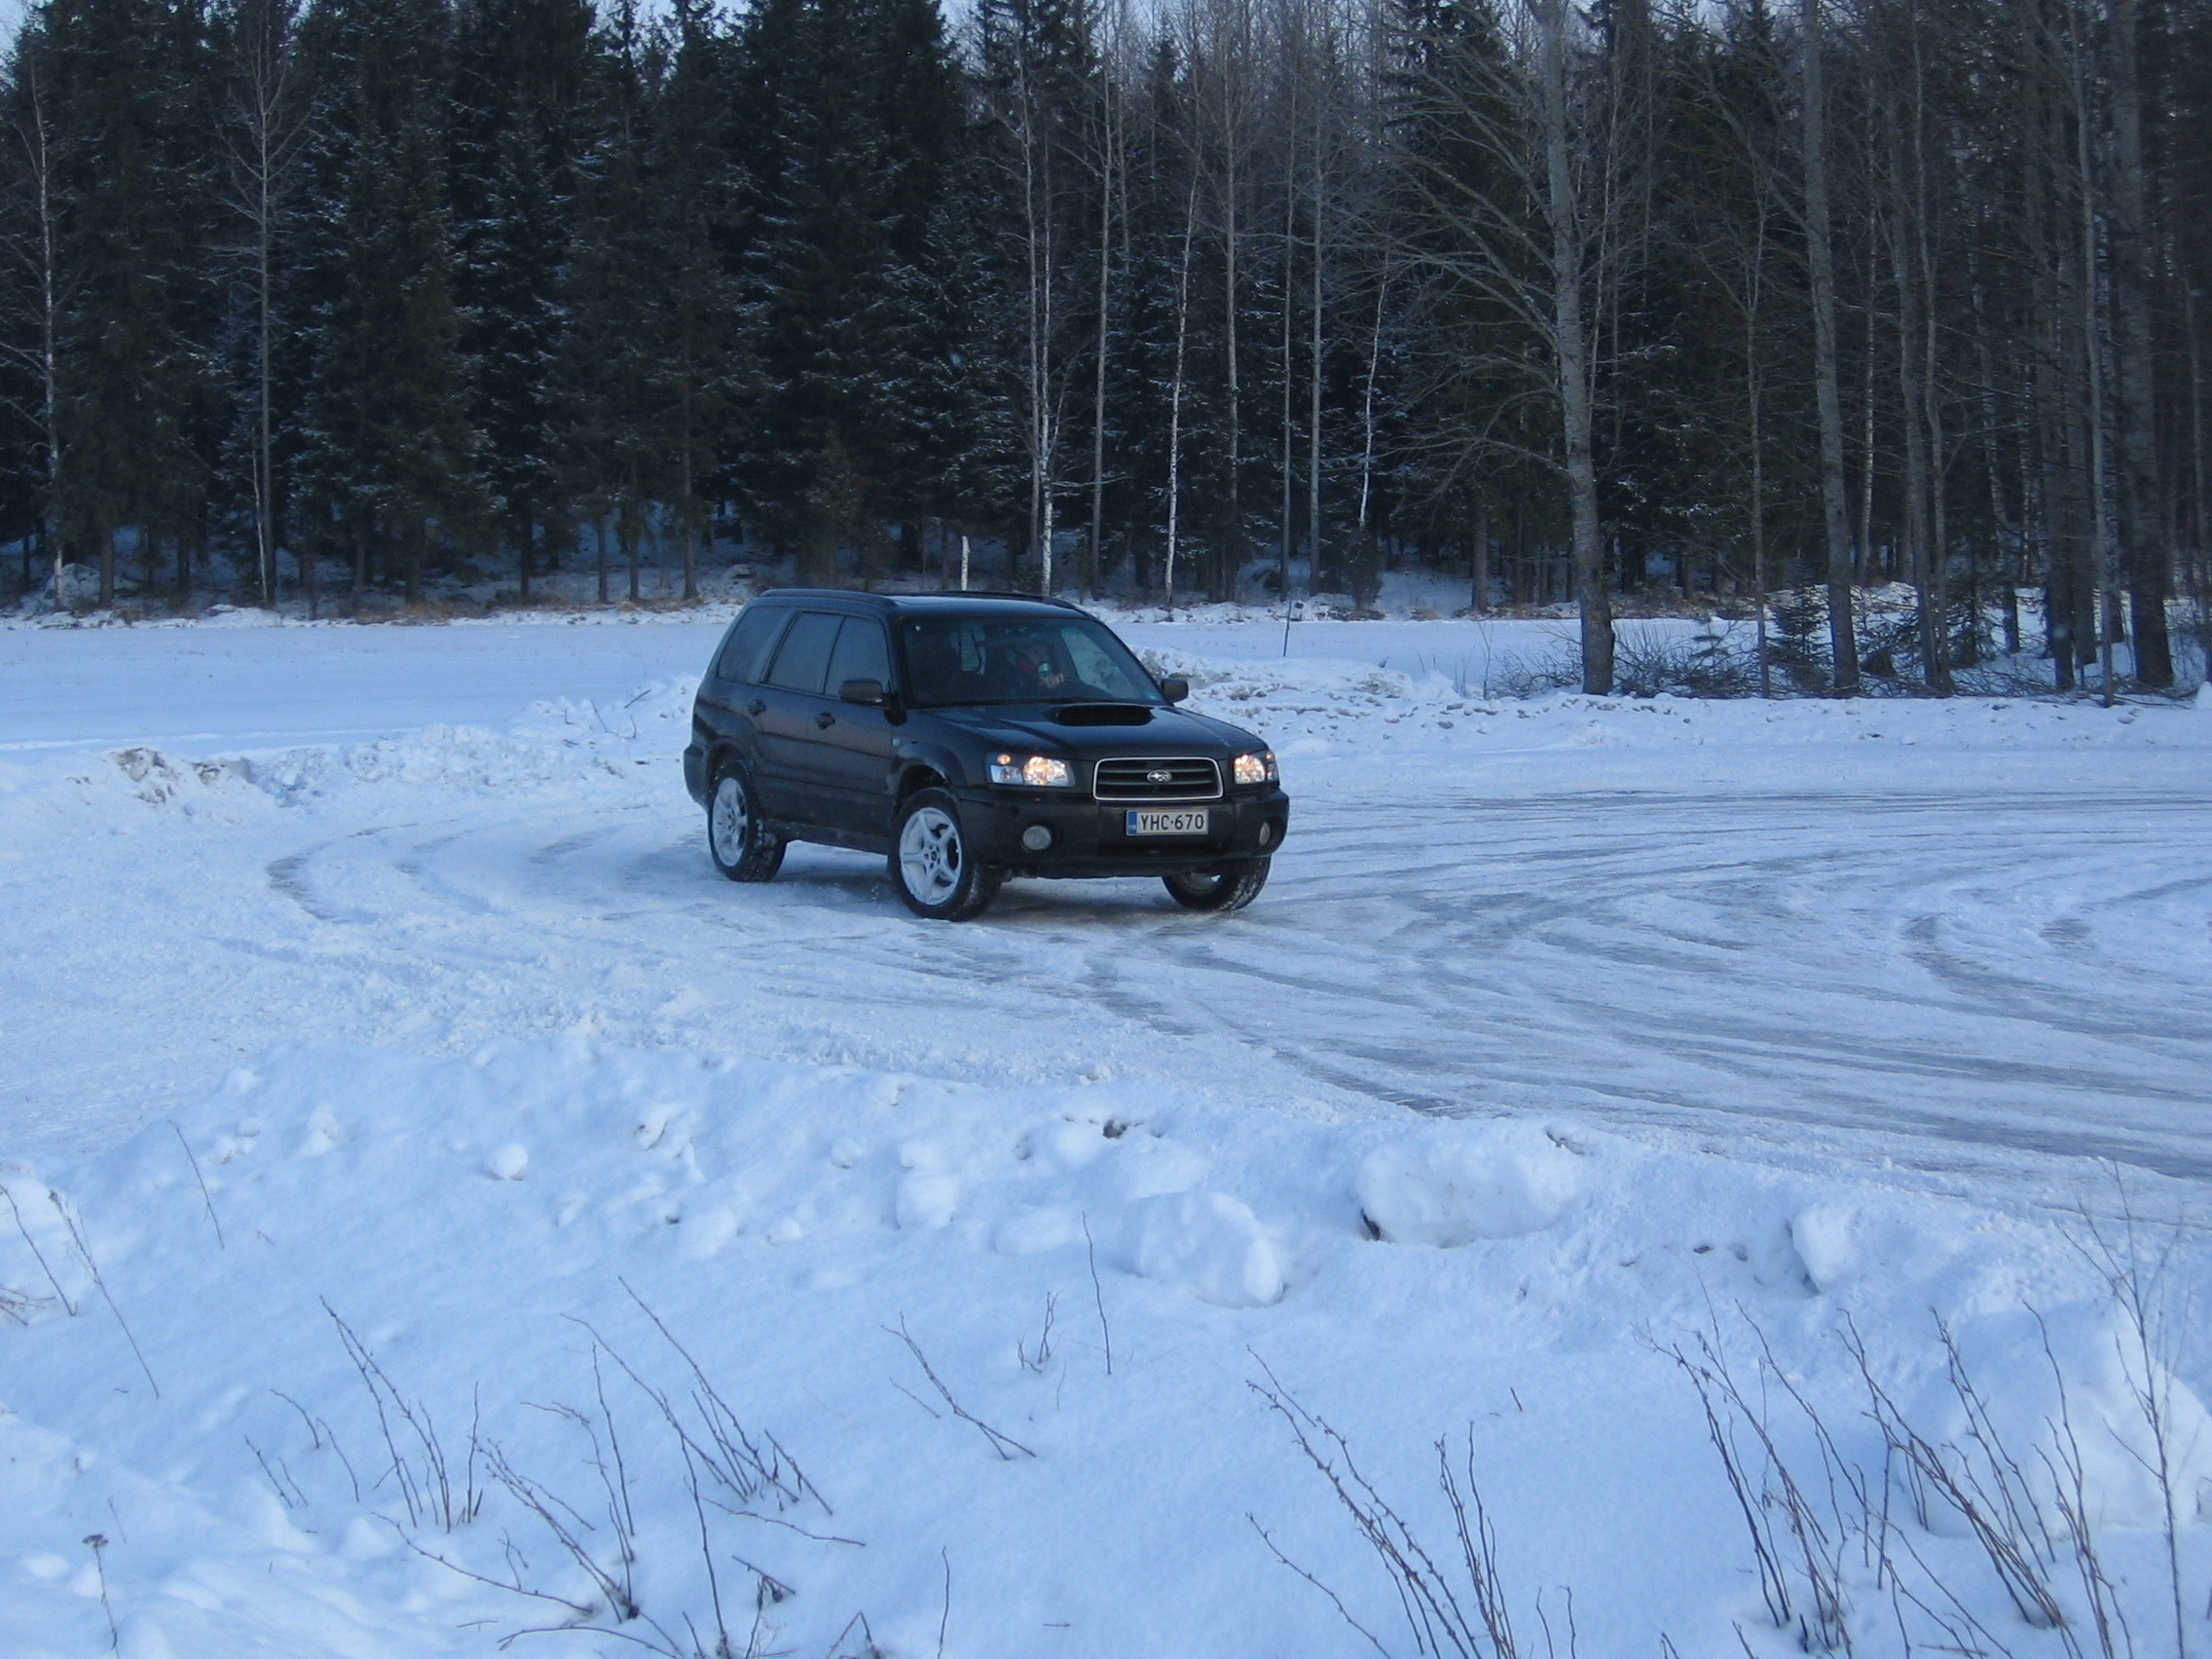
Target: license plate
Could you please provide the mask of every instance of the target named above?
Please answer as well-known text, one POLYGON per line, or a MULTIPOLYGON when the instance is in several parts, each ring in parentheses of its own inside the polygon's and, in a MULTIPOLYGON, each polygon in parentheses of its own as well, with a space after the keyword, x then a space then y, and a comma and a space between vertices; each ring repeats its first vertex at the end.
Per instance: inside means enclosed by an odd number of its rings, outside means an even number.
POLYGON ((1202 810, 1150 811, 1128 810, 1125 815, 1125 833, 1130 836, 1204 836, 1210 833, 1210 811, 1202 810))

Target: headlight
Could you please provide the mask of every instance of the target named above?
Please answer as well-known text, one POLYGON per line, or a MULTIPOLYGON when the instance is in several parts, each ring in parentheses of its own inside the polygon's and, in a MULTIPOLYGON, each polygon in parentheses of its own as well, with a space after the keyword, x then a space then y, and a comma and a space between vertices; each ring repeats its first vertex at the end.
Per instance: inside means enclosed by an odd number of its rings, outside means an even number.
POLYGON ((990 782, 997 785, 1042 788, 1070 787, 1073 782, 1072 768, 1065 759, 1042 756, 1020 756, 1010 754, 1000 754, 991 757, 987 767, 990 782))
POLYGON ((1278 770, 1274 755, 1271 751, 1240 755, 1235 758, 1233 770, 1234 782, 1238 785, 1257 785, 1277 782, 1278 770))

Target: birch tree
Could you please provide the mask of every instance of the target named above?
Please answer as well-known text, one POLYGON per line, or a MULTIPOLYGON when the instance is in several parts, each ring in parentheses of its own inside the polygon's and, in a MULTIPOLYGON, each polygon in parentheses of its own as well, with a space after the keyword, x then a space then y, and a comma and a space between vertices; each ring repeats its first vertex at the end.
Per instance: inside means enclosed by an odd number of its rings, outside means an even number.
POLYGON ((34 432, 35 483, 42 537, 51 560, 54 603, 57 609, 66 605, 65 547, 58 521, 63 443, 60 416, 60 328, 70 282, 63 262, 60 187, 53 158, 54 138, 38 31, 26 28, 18 38, 8 69, 6 92, 11 107, 11 133, 16 145, 17 188, 7 203, 9 221, 6 246, 16 282, 18 325, 5 334, 5 349, 32 391, 24 412, 34 432))
POLYGON ((1566 0, 1519 0, 1496 34, 1481 22, 1441 12, 1426 19, 1415 93, 1433 141, 1411 159, 1414 198, 1441 234, 1419 237, 1406 249, 1434 275, 1466 287, 1499 314, 1504 331, 1519 337, 1493 345, 1496 359, 1533 375, 1553 408, 1555 446, 1539 457, 1555 469, 1567 497, 1571 580, 1580 617, 1580 682, 1585 692, 1604 695, 1613 688, 1615 646, 1610 595, 1605 584, 1594 439, 1599 297, 1612 284, 1604 261, 1621 250, 1608 215, 1619 200, 1607 185, 1603 78, 1590 73, 1583 26, 1566 0))
MULTIPOLYGON (((222 20, 230 66, 229 98, 224 133, 226 203, 240 228, 251 345, 251 379, 248 444, 252 547, 261 604, 276 604, 278 515, 275 454, 277 414, 276 395, 279 245, 290 224, 308 129, 305 74, 299 58, 297 0, 240 0, 222 20)), ((303 560, 302 571, 312 578, 312 567, 303 560)))
POLYGON ((1839 695, 1859 689, 1859 657, 1853 611, 1853 557, 1846 503, 1828 152, 1822 0, 1801 0, 1800 60, 1801 74, 1800 130, 1804 202, 1803 222, 1814 329, 1816 397, 1819 421, 1820 483, 1825 548, 1825 577, 1832 684, 1839 695))

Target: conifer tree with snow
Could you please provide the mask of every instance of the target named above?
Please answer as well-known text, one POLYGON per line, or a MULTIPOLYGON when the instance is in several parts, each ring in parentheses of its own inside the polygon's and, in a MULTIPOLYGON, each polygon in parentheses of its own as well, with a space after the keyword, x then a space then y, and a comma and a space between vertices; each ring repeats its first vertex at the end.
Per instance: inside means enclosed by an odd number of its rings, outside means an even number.
POLYGON ((718 457, 716 441, 747 354, 736 317, 737 296, 730 269, 736 194, 730 146, 727 56, 733 48, 718 18, 700 0, 677 0, 663 27, 665 42, 646 164, 651 193, 649 207, 662 266, 649 295, 652 337, 661 355, 666 406, 662 422, 668 465, 667 526, 680 544, 682 599, 698 597, 698 558, 710 516, 701 493, 718 457))
POLYGON ((210 89, 205 19, 193 0, 57 0, 27 20, 25 48, 36 54, 48 125, 58 264, 70 274, 68 305, 59 314, 56 350, 69 363, 57 408, 58 505, 72 540, 98 564, 100 604, 116 601, 118 540, 133 531, 141 582, 153 585, 164 547, 175 549, 178 591, 190 587, 190 555, 203 544, 210 430, 211 358, 217 316, 210 254, 210 89))
POLYGON ((834 582, 839 546, 854 545, 872 569, 886 547, 886 526, 908 519, 956 464, 945 424, 957 402, 957 384, 944 373, 959 353, 955 330, 946 328, 938 278, 949 254, 942 230, 963 124, 959 79, 934 0, 766 0, 749 16, 738 38, 737 88, 745 234, 740 277, 753 356, 735 474, 754 518, 770 538, 795 552, 804 580, 834 582))
POLYGON ((563 411, 556 370, 571 316, 560 292, 576 233, 576 164, 590 140, 589 91, 592 16, 587 0, 462 0, 455 32, 451 145, 451 201, 460 342, 470 371, 470 417, 481 443, 485 475, 522 600, 529 602, 540 535, 551 550, 563 539, 556 449, 563 411))
POLYGON ((641 595, 640 556, 650 503, 666 486, 666 372, 657 333, 657 293, 665 274, 658 219, 658 185, 651 168, 656 92, 664 74, 664 55, 632 0, 617 0, 595 30, 589 61, 587 107, 592 137, 576 164, 575 234, 558 292, 567 321, 554 377, 563 417, 556 453, 561 493, 570 512, 588 527, 599 601, 610 598, 609 535, 633 600, 641 595))
POLYGON ((354 604, 380 569, 398 576, 409 602, 421 597, 423 571, 433 550, 463 546, 485 512, 454 290, 452 240, 445 192, 445 99, 452 18, 442 0, 325 0, 310 19, 321 93, 311 159, 311 224, 299 297, 308 368, 299 442, 306 494, 330 535, 351 554, 354 604))

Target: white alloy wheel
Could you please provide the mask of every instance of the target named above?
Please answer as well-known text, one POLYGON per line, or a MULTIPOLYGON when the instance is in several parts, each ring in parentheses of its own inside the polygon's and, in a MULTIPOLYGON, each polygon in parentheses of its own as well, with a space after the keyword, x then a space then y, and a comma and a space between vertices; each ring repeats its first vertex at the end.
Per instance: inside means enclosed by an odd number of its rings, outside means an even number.
POLYGON ((959 827, 949 814, 938 807, 926 805, 909 815, 901 833, 899 848, 900 867, 904 887, 918 904, 931 910, 947 905, 959 884, 963 861, 963 850, 959 827))
POLYGON ((726 773, 718 781, 710 810, 710 833, 713 851, 718 864, 731 867, 738 866, 748 853, 752 824, 744 788, 737 776, 726 773))
POLYGON ((961 802, 943 788, 929 788, 909 795, 901 807, 887 859, 887 873, 908 909, 930 920, 957 922, 973 919, 991 903, 1004 873, 999 867, 978 862, 964 831, 961 802))
POLYGON ((734 762, 726 763, 716 777, 707 805, 708 849, 715 867, 727 880, 756 884, 773 878, 784 857, 785 839, 760 816, 747 777, 734 762))

